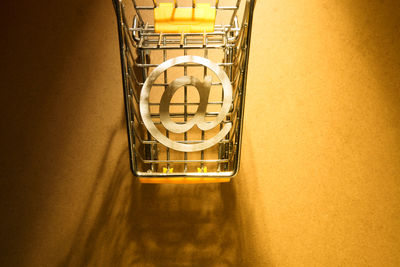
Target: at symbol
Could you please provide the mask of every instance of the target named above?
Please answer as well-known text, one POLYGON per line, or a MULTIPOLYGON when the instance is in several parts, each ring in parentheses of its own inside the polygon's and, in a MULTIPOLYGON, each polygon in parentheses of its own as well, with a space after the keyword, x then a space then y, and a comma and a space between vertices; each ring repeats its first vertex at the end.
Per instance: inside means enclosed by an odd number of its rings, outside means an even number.
POLYGON ((222 83, 224 95, 222 107, 218 115, 214 121, 208 122, 205 120, 205 116, 211 84, 211 77, 206 76, 203 82, 194 77, 190 76, 183 76, 171 82, 163 94, 160 103, 160 116, 161 122, 167 130, 176 133, 182 133, 188 131, 195 125, 200 129, 206 131, 211 129, 220 124, 229 112, 232 102, 232 87, 229 79, 225 72, 215 63, 205 58, 194 56, 181 56, 166 61, 161 64, 149 75, 144 84, 141 92, 140 101, 140 110, 143 121, 150 134, 158 141, 162 144, 172 149, 185 152, 192 152, 204 150, 216 144, 228 134, 232 126, 230 122, 225 124, 219 133, 209 139, 197 144, 185 144, 174 141, 168 138, 158 130, 151 118, 149 106, 149 98, 151 87, 160 74, 169 68, 179 64, 190 63, 196 63, 205 66, 213 71, 222 83), (183 124, 178 124, 171 120, 169 112, 169 108, 170 102, 176 90, 185 85, 192 85, 198 90, 200 97, 200 103, 194 116, 193 119, 183 124))

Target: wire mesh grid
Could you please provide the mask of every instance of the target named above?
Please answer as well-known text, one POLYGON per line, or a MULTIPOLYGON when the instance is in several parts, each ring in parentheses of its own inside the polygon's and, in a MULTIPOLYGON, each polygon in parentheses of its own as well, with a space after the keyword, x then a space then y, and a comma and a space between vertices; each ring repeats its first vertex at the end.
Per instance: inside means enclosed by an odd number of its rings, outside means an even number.
MULTIPOLYGON (((232 177, 237 173, 239 165, 247 71, 252 17, 255 0, 239 1, 209 1, 216 10, 217 17, 213 32, 193 33, 155 33, 153 10, 159 5, 158 1, 137 1, 127 2, 114 0, 119 32, 122 72, 132 171, 136 176, 143 177, 232 177), (144 122, 140 107, 142 90, 150 75, 165 62, 173 61, 177 58, 189 56, 197 57, 212 61, 227 74, 232 90, 232 99, 229 110, 219 124, 213 129, 206 131, 196 127, 182 133, 171 132, 163 125, 161 109, 163 94, 176 78, 189 76, 202 81, 210 78, 210 89, 206 111, 204 115, 205 121, 211 122, 218 117, 224 102, 224 86, 220 78, 205 65, 194 62, 186 62, 174 65, 163 71, 153 82, 148 100, 149 115, 156 129, 167 138, 177 143, 187 145, 203 143, 217 134, 228 124, 230 128, 229 132, 214 145, 205 149, 190 152, 173 149, 162 143, 150 133, 144 122)), ((185 85, 176 90, 169 102, 169 116, 175 124, 184 125, 194 118, 201 102, 198 89, 191 85, 185 85)), ((184 5, 191 7, 196 6, 196 1, 172 1, 178 7, 184 5)))

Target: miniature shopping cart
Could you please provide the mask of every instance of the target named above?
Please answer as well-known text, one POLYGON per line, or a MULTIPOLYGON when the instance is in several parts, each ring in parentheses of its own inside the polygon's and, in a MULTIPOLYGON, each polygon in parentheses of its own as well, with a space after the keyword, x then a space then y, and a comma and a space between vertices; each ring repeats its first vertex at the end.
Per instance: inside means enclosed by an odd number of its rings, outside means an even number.
POLYGON ((226 182, 238 172, 240 157, 248 62, 252 22, 255 0, 236 0, 170 1, 166 0, 150 1, 142 0, 132 1, 113 0, 117 16, 127 126, 132 172, 144 183, 177 183, 226 182))

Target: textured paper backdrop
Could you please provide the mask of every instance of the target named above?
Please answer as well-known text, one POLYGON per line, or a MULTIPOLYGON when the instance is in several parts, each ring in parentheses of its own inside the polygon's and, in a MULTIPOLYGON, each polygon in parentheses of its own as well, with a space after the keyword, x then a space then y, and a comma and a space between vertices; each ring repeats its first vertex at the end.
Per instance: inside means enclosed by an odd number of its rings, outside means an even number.
POLYGON ((116 23, 111 0, 61 1, 8 1, 2 6, 1 103, 2 120, 1 195, 1 266, 327 266, 400 266, 400 97, 400 5, 398 1, 324 0, 275 1, 259 0, 256 9, 251 50, 241 172, 230 185, 162 186, 140 186, 130 174, 125 130, 116 23))

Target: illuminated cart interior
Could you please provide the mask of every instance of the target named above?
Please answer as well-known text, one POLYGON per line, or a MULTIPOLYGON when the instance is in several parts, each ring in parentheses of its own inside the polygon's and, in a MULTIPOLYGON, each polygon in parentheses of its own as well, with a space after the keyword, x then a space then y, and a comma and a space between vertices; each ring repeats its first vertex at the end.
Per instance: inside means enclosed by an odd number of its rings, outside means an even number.
POLYGON ((198 1, 114 1, 118 24, 123 84, 131 165, 133 173, 144 183, 180 183, 227 182, 238 172, 239 168, 246 86, 252 19, 256 0, 198 1))

